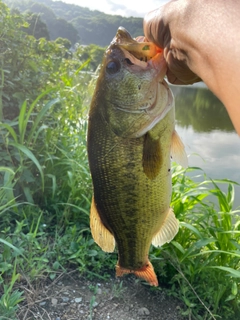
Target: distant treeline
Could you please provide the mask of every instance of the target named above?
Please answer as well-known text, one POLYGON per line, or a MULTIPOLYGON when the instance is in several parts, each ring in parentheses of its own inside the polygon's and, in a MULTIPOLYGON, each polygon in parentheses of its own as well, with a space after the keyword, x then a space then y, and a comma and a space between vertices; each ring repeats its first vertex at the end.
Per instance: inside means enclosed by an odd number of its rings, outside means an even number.
POLYGON ((29 17, 33 13, 35 13, 32 23, 34 32, 34 26, 41 22, 46 24, 48 31, 48 35, 42 24, 41 28, 43 32, 43 37, 47 38, 48 36, 52 41, 60 37, 69 39, 72 45, 79 42, 81 45, 96 44, 100 46, 107 46, 113 38, 119 26, 123 26, 135 37, 143 34, 142 23, 142 19, 133 17, 126 18, 119 15, 109 15, 96 10, 92 11, 87 8, 72 4, 68 4, 60 1, 44 0, 3 0, 11 10, 18 10, 22 13, 26 13, 29 17))

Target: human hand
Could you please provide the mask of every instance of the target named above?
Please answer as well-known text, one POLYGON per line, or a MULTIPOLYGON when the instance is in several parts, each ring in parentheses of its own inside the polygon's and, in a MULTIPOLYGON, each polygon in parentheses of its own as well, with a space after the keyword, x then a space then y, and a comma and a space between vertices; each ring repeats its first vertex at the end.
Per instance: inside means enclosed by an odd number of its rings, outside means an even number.
POLYGON ((145 39, 152 42, 157 46, 164 50, 164 57, 167 63, 168 70, 167 75, 169 82, 176 84, 191 84, 202 80, 207 86, 224 104, 237 131, 240 137, 240 71, 240 1, 230 0, 172 0, 160 8, 147 14, 144 20, 144 31, 145 39))
MULTIPOLYGON (((186 14, 183 1, 174 0, 159 8, 147 14, 144 19, 144 32, 146 40, 151 41, 164 50, 164 57, 167 63, 168 69, 166 74, 169 82, 173 84, 192 84, 201 80, 199 76, 192 71, 191 66, 191 40, 188 33, 189 32, 188 17, 185 20, 186 14)), ((189 17, 189 9, 187 14, 189 17)))

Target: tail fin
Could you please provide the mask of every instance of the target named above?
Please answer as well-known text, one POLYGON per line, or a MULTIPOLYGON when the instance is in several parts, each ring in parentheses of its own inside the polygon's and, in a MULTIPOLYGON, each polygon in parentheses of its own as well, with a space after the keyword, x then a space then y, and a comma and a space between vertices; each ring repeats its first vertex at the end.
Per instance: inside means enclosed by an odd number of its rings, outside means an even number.
POLYGON ((157 277, 154 271, 154 269, 150 261, 148 260, 147 264, 140 269, 136 270, 132 270, 123 268, 117 264, 116 269, 116 276, 119 277, 124 276, 122 275, 132 273, 134 274, 138 277, 143 279, 151 285, 154 286, 158 286, 158 282, 157 277))

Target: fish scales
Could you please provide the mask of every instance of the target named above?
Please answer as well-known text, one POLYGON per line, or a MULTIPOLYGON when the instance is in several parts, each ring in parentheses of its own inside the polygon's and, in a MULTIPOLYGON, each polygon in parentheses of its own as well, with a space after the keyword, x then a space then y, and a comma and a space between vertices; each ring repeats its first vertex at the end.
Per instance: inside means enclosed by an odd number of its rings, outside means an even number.
MULTIPOLYGON (((164 241, 169 241, 176 233, 178 228, 175 217, 169 209, 171 194, 170 152, 172 145, 172 138, 174 134, 174 107, 166 106, 169 108, 160 121, 155 121, 155 114, 153 118, 156 123, 153 127, 152 122, 148 125, 149 129, 140 134, 146 115, 145 111, 131 110, 131 106, 136 99, 141 82, 136 83, 131 80, 132 70, 119 79, 120 83, 124 82, 124 76, 130 76, 125 83, 123 92, 126 93, 126 88, 130 88, 128 94, 133 95, 124 100, 127 104, 127 111, 122 111, 121 96, 119 92, 111 91, 115 98, 113 102, 108 93, 112 83, 106 83, 104 75, 108 54, 106 54, 101 73, 99 77, 89 113, 88 136, 88 150, 89 162, 93 183, 93 192, 94 196, 91 211, 91 228, 94 239, 105 251, 113 251, 114 244, 108 245, 108 242, 116 241, 118 253, 117 275, 133 272, 153 285, 157 285, 157 279, 148 258, 149 249, 154 237, 161 231, 170 211, 171 220, 169 217, 170 225, 164 231, 168 236, 163 235, 164 241), (175 229, 169 232, 169 228, 175 229), (117 120, 114 124, 115 116, 117 120), (137 132, 137 137, 133 135, 137 132), (117 108, 120 104, 121 108, 117 108)), ((164 83, 165 95, 172 94, 164 83)), ((169 100, 165 97, 159 101, 167 105, 169 100)), ((127 53, 116 53, 121 56, 127 53)), ((140 78, 144 71, 140 70, 140 78)), ((119 60, 122 64, 123 57, 119 60)), ((144 74, 143 84, 146 79, 144 74)))
POLYGON ((94 150, 90 150, 90 156, 95 159, 91 169, 94 182, 94 196, 95 200, 98 205, 99 213, 105 226, 113 233, 118 245, 121 266, 135 269, 139 267, 139 261, 143 260, 147 261, 148 250, 153 236, 159 229, 162 222, 162 217, 159 213, 168 209, 171 195, 171 173, 169 172, 170 164, 170 146, 171 132, 168 128, 166 134, 161 136, 162 144, 168 143, 168 154, 164 158, 163 166, 165 169, 154 180, 150 180, 143 171, 142 162, 142 157, 144 141, 144 137, 128 140, 120 138, 113 134, 111 130, 101 123, 99 116, 90 115, 89 121, 92 122, 91 117, 97 119, 96 124, 91 123, 95 128, 89 136, 95 135, 100 143, 99 148, 95 145, 94 150), (104 137, 107 133, 108 139, 104 141, 104 137), (168 190, 168 195, 166 198, 166 190, 168 190), (121 233, 114 231, 121 230, 121 233), (169 136, 167 140, 165 136, 169 136), (100 214, 104 211, 104 215, 100 214))

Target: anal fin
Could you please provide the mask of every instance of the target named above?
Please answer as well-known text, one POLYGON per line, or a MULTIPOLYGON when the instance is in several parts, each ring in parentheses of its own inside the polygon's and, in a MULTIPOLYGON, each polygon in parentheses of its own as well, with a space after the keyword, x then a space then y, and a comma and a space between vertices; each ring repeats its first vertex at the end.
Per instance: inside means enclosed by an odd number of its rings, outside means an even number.
POLYGON ((154 269, 150 261, 148 260, 147 264, 141 268, 137 270, 132 270, 124 268, 123 268, 117 264, 116 269, 116 276, 119 277, 124 276, 122 275, 132 273, 134 274, 138 277, 143 279, 151 285, 154 286, 158 286, 158 282, 157 277, 155 273, 154 269))
POLYGON ((183 167, 186 168, 188 167, 188 161, 184 146, 184 145, 181 140, 181 139, 175 129, 172 135, 171 149, 171 153, 172 159, 183 167))
POLYGON ((169 210, 165 220, 161 228, 157 234, 156 233, 152 240, 152 244, 156 247, 161 246, 167 242, 169 242, 174 238, 177 233, 179 229, 179 221, 177 220, 173 211, 172 208, 169 208, 169 210))
POLYGON ((101 247, 103 251, 108 252, 113 252, 115 247, 115 241, 114 237, 111 233, 103 224, 100 217, 95 204, 94 197, 92 199, 90 215, 90 225, 92 236, 95 242, 101 247))

